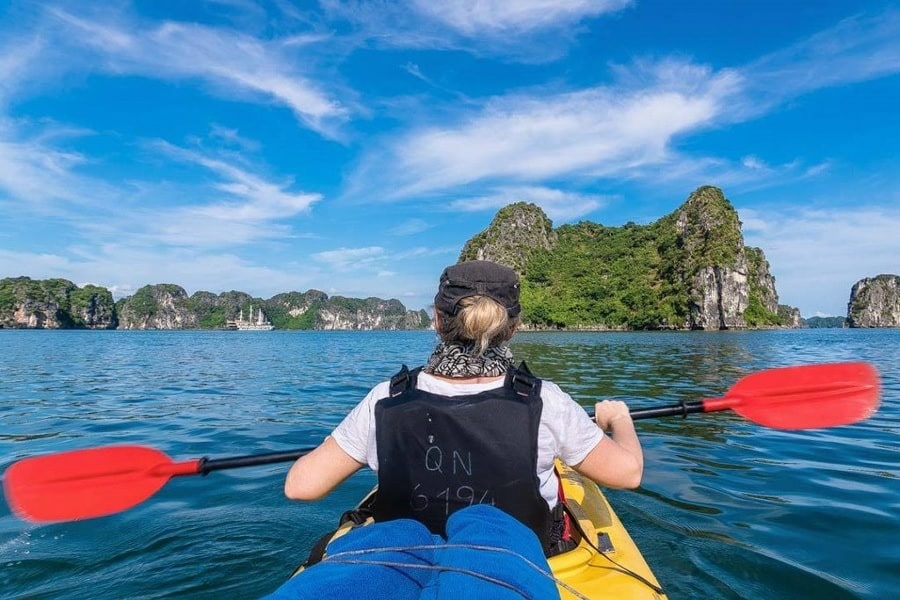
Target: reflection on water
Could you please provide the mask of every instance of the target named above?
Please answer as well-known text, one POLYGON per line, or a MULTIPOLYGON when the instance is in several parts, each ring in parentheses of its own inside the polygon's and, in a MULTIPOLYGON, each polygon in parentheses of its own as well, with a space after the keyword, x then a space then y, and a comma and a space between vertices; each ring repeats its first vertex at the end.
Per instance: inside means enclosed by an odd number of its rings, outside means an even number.
MULTIPOLYGON (((610 498, 672 598, 882 598, 895 596, 900 562, 900 476, 898 447, 900 391, 900 331, 809 330, 706 333, 520 333, 513 344, 514 354, 540 376, 554 380, 586 407, 601 398, 620 397, 637 408, 721 396, 742 376, 774 366, 866 359, 880 368, 884 390, 884 407, 865 423, 827 430, 782 432, 766 429, 729 413, 641 421, 638 426, 646 455, 645 481, 639 491, 609 491, 610 498)), ((308 447, 319 442, 372 385, 390 376, 401 364, 420 365, 434 347, 434 332, 45 332, 0 330, 0 469, 19 458, 46 452, 118 443, 156 446, 177 459, 230 456, 308 447)), ((37 598, 255 598, 275 588, 304 557, 311 544, 373 485, 372 473, 358 473, 325 501, 303 504, 286 502, 281 493, 285 464, 173 480, 149 501, 119 515, 83 522, 36 526, 19 521, 0 503, 0 599, 37 598)))

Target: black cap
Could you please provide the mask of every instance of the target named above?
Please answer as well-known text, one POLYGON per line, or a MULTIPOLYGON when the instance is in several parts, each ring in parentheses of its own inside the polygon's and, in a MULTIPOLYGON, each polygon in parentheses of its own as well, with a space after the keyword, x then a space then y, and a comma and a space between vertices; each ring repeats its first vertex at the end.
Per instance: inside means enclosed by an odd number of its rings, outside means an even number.
POLYGON ((518 316, 521 310, 519 302, 519 281, 516 272, 511 268, 489 261, 469 261, 447 267, 441 275, 439 289, 435 297, 434 305, 439 310, 448 314, 456 314, 460 299, 477 295, 490 297, 506 308, 509 317, 518 316))

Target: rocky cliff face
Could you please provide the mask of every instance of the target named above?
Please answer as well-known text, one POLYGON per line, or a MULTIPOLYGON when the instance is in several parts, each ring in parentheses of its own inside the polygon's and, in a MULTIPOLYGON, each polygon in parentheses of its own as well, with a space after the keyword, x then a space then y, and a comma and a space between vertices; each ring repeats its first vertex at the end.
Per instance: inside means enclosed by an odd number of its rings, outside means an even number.
POLYGON ((311 319, 310 310, 313 313, 327 302, 328 298, 327 294, 318 290, 310 290, 304 293, 292 292, 279 294, 270 299, 266 304, 271 307, 274 306, 285 314, 292 318, 303 318, 308 315, 311 319))
POLYGON ((689 290, 689 313, 685 326, 690 329, 710 330, 744 328, 748 326, 770 324, 758 322, 768 316, 773 321, 777 318, 778 298, 768 264, 761 249, 745 247, 737 213, 718 188, 705 186, 697 189, 675 213, 675 225, 684 253, 684 272, 689 290))
POLYGON ((119 328, 143 330, 156 329, 193 329, 198 327, 199 319, 189 302, 188 295, 182 287, 171 284, 147 285, 141 288, 132 296, 119 303, 119 328))
POLYGON ((80 288, 70 281, 63 279, 33 280, 27 277, 0 279, 0 328, 39 328, 54 329, 61 328, 106 329, 115 328, 117 324, 115 306, 111 293, 106 289, 91 285, 80 288))
POLYGON ((141 330, 166 329, 220 329, 242 312, 247 317, 251 308, 262 309, 269 320, 281 329, 343 329, 362 330, 385 329, 424 329, 430 327, 431 321, 427 311, 409 311, 398 300, 332 298, 317 290, 281 293, 266 301, 239 291, 229 291, 218 295, 201 290, 189 297, 181 286, 170 284, 147 285, 141 288, 132 296, 114 302, 109 290, 90 285, 80 289, 71 282, 60 279, 37 281, 22 277, 0 280, 0 327, 63 329, 74 328, 115 328, 141 330))
POLYGON ((778 314, 783 325, 789 328, 797 328, 806 327, 807 325, 805 321, 802 317, 798 308, 785 305, 778 305, 778 314))
POLYGON ((686 328, 692 329, 715 330, 745 328, 746 324, 743 314, 748 305, 746 265, 741 262, 737 262, 729 266, 704 266, 692 277, 689 309, 689 317, 685 324, 686 328))
POLYGON ((557 235, 550 220, 536 204, 520 202, 505 207, 499 211, 487 229, 476 235, 467 242, 461 252, 459 261, 480 260, 488 260, 509 266, 521 274, 535 250, 551 251, 557 241, 557 235))
POLYGON ((900 327, 900 276, 887 274, 883 274, 873 278, 864 278, 852 286, 848 308, 847 320, 850 327, 859 328, 894 327, 900 327))
POLYGON ((397 299, 385 300, 373 298, 363 300, 333 297, 318 311, 316 329, 335 330, 391 330, 420 329, 428 326, 430 319, 425 311, 408 311, 397 299))

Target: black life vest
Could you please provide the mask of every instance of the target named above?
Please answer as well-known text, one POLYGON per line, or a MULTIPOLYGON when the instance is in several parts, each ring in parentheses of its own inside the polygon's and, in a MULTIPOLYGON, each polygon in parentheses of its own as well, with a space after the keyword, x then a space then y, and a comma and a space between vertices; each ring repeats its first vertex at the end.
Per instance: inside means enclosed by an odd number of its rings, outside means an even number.
POLYGON ((548 504, 541 495, 537 474, 538 432, 542 408, 540 379, 534 378, 523 362, 518 369, 509 369, 503 387, 471 395, 447 397, 416 389, 416 379, 422 367, 409 371, 405 365, 391 380, 390 396, 378 401, 375 408, 378 473, 378 491, 373 510, 376 522, 409 517, 420 521, 434 533, 444 535, 447 518, 455 511, 474 504, 487 503, 502 509, 532 529, 547 548, 552 518, 548 504))

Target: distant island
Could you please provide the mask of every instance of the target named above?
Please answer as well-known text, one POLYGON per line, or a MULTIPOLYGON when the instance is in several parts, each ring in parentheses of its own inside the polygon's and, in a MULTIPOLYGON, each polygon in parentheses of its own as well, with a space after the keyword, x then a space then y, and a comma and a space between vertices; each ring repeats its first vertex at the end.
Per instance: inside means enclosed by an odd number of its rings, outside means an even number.
POLYGON ((237 329, 243 315, 250 315, 252 310, 263 311, 266 322, 276 329, 299 330, 371 330, 424 329, 430 327, 431 319, 427 312, 407 310, 399 300, 384 300, 376 298, 356 299, 328 295, 318 290, 282 293, 268 299, 256 298, 238 290, 217 294, 200 290, 189 297, 182 287, 172 284, 145 285, 133 295, 115 302, 109 289, 91 285, 80 288, 66 279, 33 280, 27 277, 0 279, 0 328, 87 329, 135 329, 142 330, 165 329, 237 329))
POLYGON ((809 328, 841 328, 848 327, 847 320, 845 317, 832 316, 828 317, 821 317, 817 316, 804 319, 805 326, 809 328))
MULTIPOLYGON (((780 303, 763 249, 745 246, 737 212, 718 187, 703 186, 694 191, 676 211, 650 224, 609 227, 586 221, 556 228, 538 205, 520 202, 502 208, 487 228, 466 241, 458 260, 488 259, 513 267, 522 278, 522 328, 538 330, 710 330, 816 327, 900 327, 900 276, 885 275, 859 280, 851 290, 847 317, 814 317, 802 319, 798 309, 780 303)), ((238 329, 236 323, 254 310, 264 313, 264 325, 251 328, 299 330, 387 330, 431 328, 431 318, 425 310, 409 310, 397 299, 330 297, 321 291, 285 292, 264 300, 236 290, 217 294, 201 290, 190 296, 178 285, 163 283, 142 287, 132 296, 115 301, 108 289, 88 284, 82 288, 65 279, 33 280, 27 277, 0 278, 0 328, 173 329, 238 329)))
POLYGON ((847 320, 849 327, 864 328, 900 327, 900 276, 891 274, 882 274, 875 277, 862 279, 852 286, 850 297, 847 320))

